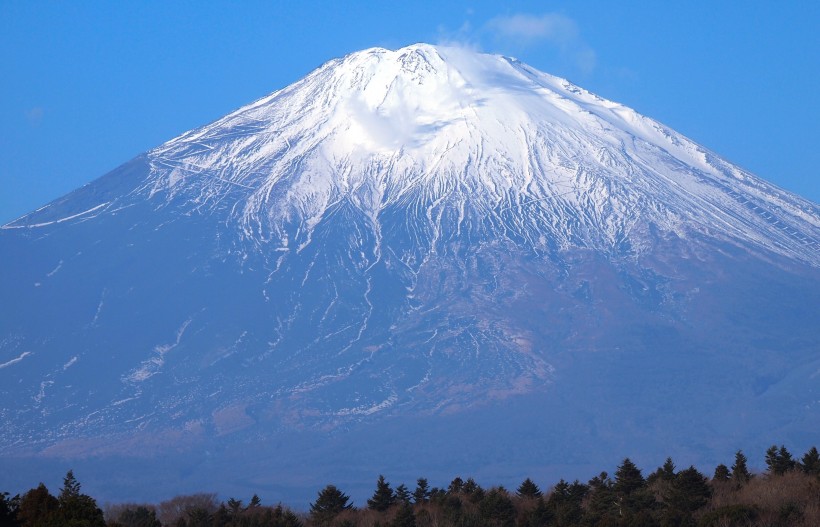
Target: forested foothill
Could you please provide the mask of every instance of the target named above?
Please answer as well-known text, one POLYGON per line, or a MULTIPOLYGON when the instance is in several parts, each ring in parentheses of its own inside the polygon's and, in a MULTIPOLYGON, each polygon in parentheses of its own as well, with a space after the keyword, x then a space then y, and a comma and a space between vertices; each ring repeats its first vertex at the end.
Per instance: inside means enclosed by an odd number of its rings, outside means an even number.
POLYGON ((156 505, 127 503, 100 507, 94 498, 81 492, 81 485, 69 470, 56 497, 42 484, 22 494, 0 493, 0 527, 310 527, 317 526, 340 527, 552 527, 654 527, 753 527, 820 526, 820 455, 814 446, 798 460, 783 446, 773 446, 766 451, 766 472, 753 474, 742 451, 737 452, 731 466, 718 464, 710 478, 692 466, 679 470, 671 458, 647 477, 629 458, 623 460, 612 475, 602 472, 585 483, 560 480, 547 492, 528 477, 513 491, 499 486, 484 488, 471 478, 456 477, 445 487, 431 487, 425 478, 418 478, 413 489, 401 483, 394 488, 382 475, 378 477, 372 497, 358 508, 342 490, 331 484, 319 491, 309 510, 297 513, 282 505, 268 506, 255 494, 246 503, 233 497, 221 503, 215 494, 181 495, 156 505))

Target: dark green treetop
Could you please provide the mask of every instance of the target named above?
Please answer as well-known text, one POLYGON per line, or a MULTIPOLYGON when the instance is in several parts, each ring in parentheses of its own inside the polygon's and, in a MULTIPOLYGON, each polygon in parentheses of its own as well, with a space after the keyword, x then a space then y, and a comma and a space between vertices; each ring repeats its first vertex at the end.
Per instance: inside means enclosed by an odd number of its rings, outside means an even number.
POLYGON ((396 497, 388 482, 385 479, 383 475, 379 475, 373 497, 367 500, 368 508, 378 511, 385 511, 391 506, 396 503, 396 497))
POLYGON ((713 477, 713 481, 720 482, 730 481, 730 474, 729 470, 727 466, 723 464, 719 464, 715 469, 713 477))
POLYGON ((538 485, 533 482, 530 478, 526 478, 517 489, 516 493, 519 497, 523 498, 532 499, 537 498, 542 496, 542 493, 538 485))
POLYGON ((327 485, 324 489, 319 492, 316 501, 310 504, 310 518, 318 525, 329 525, 336 516, 345 510, 351 509, 352 505, 349 501, 349 497, 333 485, 327 485))
POLYGON ((735 455, 735 461, 733 465, 732 464, 731 479, 738 485, 743 485, 752 479, 752 475, 749 471, 747 465, 747 459, 742 450, 738 450, 735 455))
POLYGON ((640 470, 629 458, 625 458, 622 463, 617 469, 615 473, 615 481, 612 489, 619 495, 629 495, 636 491, 645 487, 646 483, 642 475, 640 470))
POLYGON ((391 527, 416 527, 417 523, 413 509, 408 500, 406 503, 403 500, 391 524, 391 527))
POLYGON ((796 463, 791 454, 784 445, 779 448, 775 445, 772 445, 766 452, 765 460, 770 474, 777 475, 782 475, 796 467, 796 463))
POLYGON ((801 468, 804 473, 820 476, 820 454, 816 447, 812 446, 803 457, 801 460, 801 468))
POLYGON ((416 504, 424 503, 429 499, 430 495, 430 490, 428 484, 427 478, 418 478, 416 488, 413 493, 413 499, 416 504))
POLYGON ((59 506, 59 516, 63 526, 68 527, 105 527, 105 522, 102 510, 98 507, 96 502, 91 496, 81 493, 81 485, 74 475, 72 470, 69 470, 64 479, 63 487, 58 498, 59 506))
POLYGON ((411 503, 411 495, 406 485, 401 484, 396 487, 395 496, 397 503, 411 503))

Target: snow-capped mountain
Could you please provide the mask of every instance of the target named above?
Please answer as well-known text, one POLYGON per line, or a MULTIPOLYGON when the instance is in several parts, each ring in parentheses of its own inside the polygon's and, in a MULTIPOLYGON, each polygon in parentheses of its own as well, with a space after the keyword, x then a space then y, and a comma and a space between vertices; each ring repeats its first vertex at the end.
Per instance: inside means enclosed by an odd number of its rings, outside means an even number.
POLYGON ((431 470, 496 474, 511 478, 572 465, 581 477, 592 445, 605 457, 684 455, 686 463, 711 462, 738 449, 784 441, 809 442, 820 424, 816 376, 820 368, 820 207, 761 180, 650 118, 510 58, 418 43, 395 51, 370 49, 330 61, 300 81, 157 148, 0 230, 0 451, 11 460, 132 458, 135 448, 155 461, 173 450, 177 487, 202 485, 201 456, 236 487, 265 484, 259 456, 292 488, 359 466, 366 486, 377 472, 431 470), (509 450, 513 440, 531 448, 509 450))

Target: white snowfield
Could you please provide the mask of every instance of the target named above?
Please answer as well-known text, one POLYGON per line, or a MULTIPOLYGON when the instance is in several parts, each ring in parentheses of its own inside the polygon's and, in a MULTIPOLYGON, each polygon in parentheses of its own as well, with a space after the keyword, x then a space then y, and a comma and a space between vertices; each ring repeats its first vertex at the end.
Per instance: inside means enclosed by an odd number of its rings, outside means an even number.
POLYGON ((152 196, 162 193, 168 201, 183 195, 200 211, 230 204, 232 220, 245 238, 270 250, 302 248, 311 241, 311 229, 340 204, 355 207, 370 220, 378 240, 383 212, 399 211, 428 218, 420 243, 435 252, 437 242, 464 232, 479 234, 488 229, 525 239, 536 249, 548 243, 559 248, 583 247, 609 251, 627 244, 638 254, 648 247, 647 231, 652 224, 665 234, 685 238, 694 233, 820 265, 820 214, 816 205, 761 180, 657 122, 619 104, 601 98, 559 78, 538 71, 514 59, 457 48, 417 44, 394 51, 373 48, 330 61, 300 81, 240 109, 215 122, 174 139, 148 153, 153 170, 141 189, 152 196))

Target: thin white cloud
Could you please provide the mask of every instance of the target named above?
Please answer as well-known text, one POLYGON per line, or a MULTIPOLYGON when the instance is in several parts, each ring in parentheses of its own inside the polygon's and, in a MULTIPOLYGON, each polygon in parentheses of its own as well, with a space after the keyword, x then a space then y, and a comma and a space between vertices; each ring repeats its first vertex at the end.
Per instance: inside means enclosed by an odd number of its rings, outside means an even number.
POLYGON ((572 54, 573 59, 582 72, 588 74, 592 72, 596 66, 597 58, 595 51, 591 48, 587 46, 584 46, 573 51, 572 54))
POLYGON ((477 51, 481 51, 481 46, 477 38, 475 29, 469 20, 465 20, 458 29, 454 31, 449 29, 442 25, 438 26, 438 35, 436 40, 436 44, 455 47, 463 47, 477 51))
POLYGON ((499 16, 488 21, 487 28, 497 36, 524 44, 546 40, 561 45, 568 45, 578 38, 579 32, 577 25, 572 19, 561 14, 553 13, 547 13, 542 15, 520 14, 505 16, 499 16))
POLYGON ((493 18, 486 23, 483 29, 498 42, 522 48, 529 48, 545 44, 550 45, 557 48, 563 57, 572 61, 583 73, 591 73, 596 64, 596 53, 582 38, 578 24, 568 16, 559 13, 527 14, 520 13, 511 15, 498 16, 493 18))

